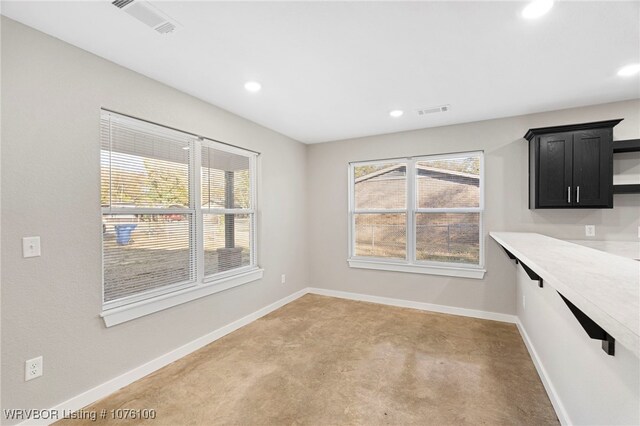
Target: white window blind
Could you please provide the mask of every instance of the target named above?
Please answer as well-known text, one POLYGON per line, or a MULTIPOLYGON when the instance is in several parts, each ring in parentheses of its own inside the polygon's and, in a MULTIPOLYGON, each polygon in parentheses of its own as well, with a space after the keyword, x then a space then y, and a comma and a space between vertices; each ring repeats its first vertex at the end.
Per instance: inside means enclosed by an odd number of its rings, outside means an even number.
POLYGON ((428 266, 464 268, 481 268, 483 263, 483 251, 481 242, 483 199, 483 161, 482 152, 469 152, 422 157, 351 163, 349 169, 350 188, 349 211, 350 235, 350 260, 411 265, 411 272, 417 272, 415 267, 428 266))
POLYGON ((256 266, 254 247, 255 154, 161 126, 103 110, 101 117, 101 192, 103 247, 103 302, 105 310, 160 296, 204 283, 204 276, 214 279, 218 276, 226 276, 256 266))
POLYGON ((238 153, 229 152, 217 149, 205 142, 202 147, 201 160, 201 184, 204 239, 204 273, 206 277, 241 268, 250 267, 253 263, 254 251, 252 245, 254 229, 253 191, 251 178, 253 174, 251 157, 238 153))

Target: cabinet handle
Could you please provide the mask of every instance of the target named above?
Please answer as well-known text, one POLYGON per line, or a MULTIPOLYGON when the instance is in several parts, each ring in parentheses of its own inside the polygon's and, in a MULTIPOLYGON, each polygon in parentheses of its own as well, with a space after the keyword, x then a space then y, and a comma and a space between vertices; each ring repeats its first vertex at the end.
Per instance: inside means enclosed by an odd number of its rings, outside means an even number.
POLYGON ((567 202, 570 203, 571 203, 571 189, 570 185, 567 189, 567 202))
POLYGON ((577 186, 577 190, 576 203, 579 203, 580 197, 580 188, 581 187, 577 186))

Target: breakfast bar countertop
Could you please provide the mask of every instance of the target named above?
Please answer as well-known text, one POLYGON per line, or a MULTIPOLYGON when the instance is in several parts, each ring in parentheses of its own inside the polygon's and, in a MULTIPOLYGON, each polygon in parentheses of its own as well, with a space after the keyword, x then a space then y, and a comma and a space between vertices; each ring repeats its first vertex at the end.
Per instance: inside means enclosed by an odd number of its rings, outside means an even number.
POLYGON ((596 240, 566 240, 569 242, 576 244, 581 245, 608 253, 629 258, 636 260, 640 260, 640 241, 618 241, 596 240))
MULTIPOLYGON (((599 249, 534 233, 512 232, 490 232, 491 237, 520 260, 542 278, 545 283, 551 286, 587 315, 621 344, 640 357, 640 262, 634 260, 632 251, 624 251, 628 256, 608 253, 602 249, 607 244, 600 244, 599 249)), ((585 241, 590 243, 604 243, 595 241, 585 241)))

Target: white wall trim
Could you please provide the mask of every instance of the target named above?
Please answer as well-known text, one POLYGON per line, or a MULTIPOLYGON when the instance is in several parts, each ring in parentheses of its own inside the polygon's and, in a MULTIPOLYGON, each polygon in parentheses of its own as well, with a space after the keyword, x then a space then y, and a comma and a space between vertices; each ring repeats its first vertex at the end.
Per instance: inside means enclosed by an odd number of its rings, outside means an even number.
POLYGON ((103 311, 100 315, 103 319, 106 327, 109 327, 147 315, 203 297, 233 288, 262 278, 264 269, 253 269, 246 272, 222 278, 206 283, 189 287, 126 305, 121 306, 103 311))
POLYGON ((377 296, 326 289, 314 288, 307 288, 309 293, 333 297, 381 304, 447 314, 491 320, 510 323, 516 323, 516 316, 514 315, 485 311, 475 310, 464 308, 420 302, 377 296))
MULTIPOLYGON (((305 288, 275 302, 216 330, 173 350, 110 380, 57 405, 52 408, 62 415, 63 411, 67 413, 76 411, 111 394, 119 389, 132 383, 189 354, 262 317, 303 296, 309 291, 305 288)), ((58 419, 51 420, 30 420, 24 421, 19 425, 48 425, 58 419)))
POLYGON ((562 425, 570 425, 575 424, 570 421, 569 416, 561 400, 536 351, 520 319, 516 317, 516 324, 528 351, 533 361, 535 367, 547 393, 553 406, 559 420, 562 425))
POLYGON ((405 263, 385 261, 365 260, 355 258, 351 258, 347 260, 350 267, 355 268, 369 269, 424 274, 446 276, 458 277, 482 280, 486 271, 484 268, 445 266, 440 266, 415 263, 405 263))

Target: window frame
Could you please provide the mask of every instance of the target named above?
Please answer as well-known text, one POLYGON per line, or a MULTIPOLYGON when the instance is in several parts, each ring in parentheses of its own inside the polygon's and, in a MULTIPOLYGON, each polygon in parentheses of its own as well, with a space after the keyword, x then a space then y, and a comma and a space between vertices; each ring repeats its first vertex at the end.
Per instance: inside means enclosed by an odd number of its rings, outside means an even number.
POLYGON ((259 153, 233 146, 211 139, 107 110, 101 109, 101 121, 104 115, 126 121, 132 121, 136 127, 147 125, 160 128, 168 134, 176 132, 188 139, 189 152, 189 206, 182 208, 134 207, 113 207, 110 202, 108 207, 101 207, 101 218, 106 215, 167 214, 188 214, 193 224, 190 228, 190 254, 191 264, 189 280, 175 283, 137 293, 111 301, 105 302, 105 272, 103 236, 101 231, 101 291, 102 311, 100 315, 108 327, 202 297, 263 278, 263 272, 258 263, 258 226, 257 222, 258 202, 258 161, 259 153), (202 172, 201 155, 203 146, 248 158, 249 162, 250 209, 210 209, 202 207, 202 172), (250 258, 249 265, 205 276, 204 253, 204 225, 203 218, 205 213, 223 214, 226 212, 236 214, 249 214, 251 223, 250 242, 250 258))
POLYGON ((250 271, 258 267, 257 246, 256 242, 257 238, 256 217, 257 189, 256 191, 257 182, 256 171, 257 155, 247 155, 248 151, 221 143, 210 139, 201 138, 200 145, 195 148, 196 153, 195 155, 198 166, 197 172, 197 191, 196 195, 198 200, 202 200, 202 186, 201 182, 202 164, 202 160, 201 156, 203 147, 220 150, 229 153, 249 157, 250 189, 249 193, 250 199, 250 208, 235 208, 231 209, 223 208, 204 208, 199 205, 196 209, 196 223, 197 235, 196 235, 198 274, 198 281, 204 283, 214 283, 219 280, 232 276, 250 271), (246 214, 250 216, 251 232, 252 241, 250 243, 251 248, 249 265, 227 271, 220 272, 208 275, 205 274, 204 245, 204 214, 246 214))
POLYGON ((348 254, 347 261, 350 267, 391 271, 483 279, 485 271, 484 228, 483 224, 484 208, 484 150, 418 156, 383 159, 379 160, 349 162, 348 167, 348 254), (417 186, 416 163, 427 160, 462 158, 471 156, 478 156, 480 165, 479 180, 479 206, 463 208, 421 208, 417 206, 417 186), (417 233, 416 216, 421 213, 479 213, 479 263, 475 264, 422 260, 418 260, 416 250, 416 237, 417 233), (355 167, 382 164, 388 163, 406 163, 406 196, 405 209, 355 209, 355 167), (379 214, 383 213, 404 213, 406 218, 406 254, 404 259, 366 256, 355 256, 356 241, 355 220, 357 214, 379 214))

